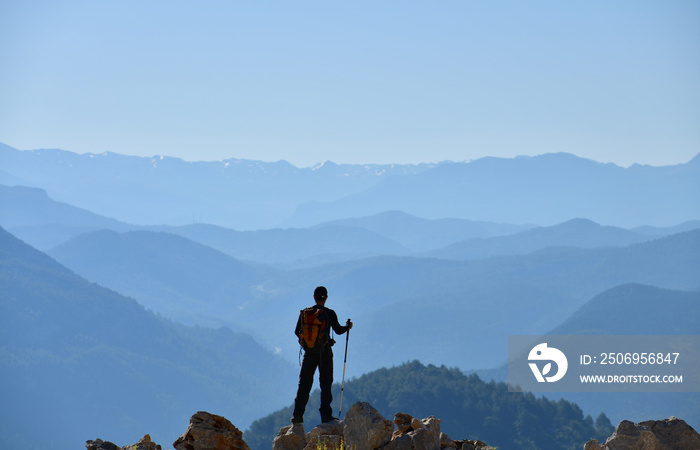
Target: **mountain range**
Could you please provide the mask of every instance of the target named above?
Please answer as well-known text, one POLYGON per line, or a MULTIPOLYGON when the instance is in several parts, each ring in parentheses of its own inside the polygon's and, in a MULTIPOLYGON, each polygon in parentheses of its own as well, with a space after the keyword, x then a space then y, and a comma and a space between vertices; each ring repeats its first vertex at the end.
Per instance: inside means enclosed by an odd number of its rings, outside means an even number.
POLYGON ((241 230, 278 228, 304 228, 333 220, 363 217, 396 210, 427 219, 455 218, 499 223, 551 225, 579 217, 614 226, 670 226, 700 217, 697 193, 700 189, 700 156, 684 164, 659 167, 634 165, 628 168, 605 164, 563 153, 506 159, 484 158, 469 162, 449 162, 415 165, 339 165, 328 162, 309 168, 297 168, 283 161, 272 163, 234 159, 214 162, 190 162, 162 156, 146 158, 109 153, 80 155, 62 150, 40 150, 22 151, 0 144, 0 184, 44 188, 52 198, 122 221, 139 225, 181 225, 200 222, 241 230))
POLYGON ((263 348, 248 335, 233 332, 226 328, 215 329, 183 326, 146 310, 134 300, 83 279, 0 228, 0 365, 3 376, 0 391, 2 398, 0 448, 52 449, 77 448, 98 434, 126 441, 137 439, 148 431, 159 441, 171 440, 187 422, 193 411, 204 409, 220 411, 242 426, 274 409, 285 405, 294 386, 295 370, 292 365, 263 348))
POLYGON ((583 159, 570 154, 560 153, 510 159, 484 158, 470 162, 446 164, 409 176, 388 178, 365 190, 334 201, 312 201, 300 205, 286 224, 297 226, 309 225, 324 220, 346 217, 360 217, 394 209, 425 218, 453 217, 507 223, 550 225, 577 217, 584 217, 600 223, 629 227, 641 225, 668 225, 698 218, 700 207, 696 194, 700 189, 700 156, 678 166, 656 167, 634 165, 628 168, 583 159))
MULTIPOLYGON (((274 408, 274 403, 288 404, 293 396, 295 370, 244 335, 226 329, 192 328, 176 324, 145 310, 133 300, 89 282, 72 273, 50 258, 0 230, 0 290, 3 314, 0 326, 2 342, 3 396, 11 407, 2 409, 4 427, 16 432, 4 435, 3 447, 42 448, 49 446, 56 448, 90 438, 85 430, 120 441, 136 440, 145 429, 161 442, 172 438, 193 411, 204 409, 224 413, 241 427, 274 408), (25 438, 31 434, 26 416, 42 422, 45 432, 31 440, 25 438), (254 396, 246 399, 244 392, 254 396)), ((652 328, 654 333, 684 333, 694 330, 699 315, 697 293, 684 293, 637 285, 628 285, 609 290, 587 302, 555 331, 573 334, 587 330, 580 327, 598 318, 601 325, 595 332, 608 332, 617 325, 614 316, 619 316, 623 332, 638 332, 636 327, 652 328), (664 316, 655 312, 663 304, 664 316)), ((612 406, 615 421, 618 414, 633 419, 651 411, 657 414, 681 413, 690 424, 696 423, 697 395, 666 395, 623 398, 613 395, 598 399, 583 409, 596 413, 612 406)), ((684 233, 642 245, 660 244, 665 248, 683 247, 686 238, 694 233, 684 233)), ((395 338, 409 350, 422 337, 411 327, 395 338)), ((185 240, 180 237, 150 232, 134 232, 136 238, 152 234, 164 239, 185 240)), ((368 387, 356 381, 350 396, 361 396, 368 387)), ((376 396, 370 400, 378 404, 389 401, 405 406, 407 399, 382 400, 376 396)), ((464 341, 469 345, 486 343, 488 337, 464 341)), ((351 365, 360 360, 362 351, 352 355, 351 365)), ((353 337, 352 345, 366 348, 353 337)), ((487 420, 475 412, 474 420, 487 420)))
POLYGON ((147 158, 108 153, 79 155, 68 151, 53 149, 21 151, 0 143, 0 184, 43 188, 54 198, 97 213, 138 225, 185 224, 197 221, 240 229, 270 228, 291 215, 299 201, 311 200, 330 201, 365 189, 386 177, 416 173, 429 169, 435 165, 339 165, 328 162, 308 168, 297 168, 283 161, 273 163, 236 159, 212 162, 188 162, 180 159, 157 155, 147 158))
MULTIPOLYGON (((697 221, 685 224, 691 231, 661 237, 578 219, 549 227, 529 227, 524 230, 491 223, 459 222, 468 233, 492 233, 490 238, 468 238, 429 252, 408 250, 409 241, 457 226, 452 221, 421 219, 393 211, 371 217, 331 222, 308 229, 279 229, 242 232, 204 224, 179 227, 139 227, 96 216, 86 219, 84 210, 75 210, 75 216, 54 214, 50 211, 70 209, 69 205, 48 201, 45 192, 23 187, 1 187, 0 198, 16 198, 0 211, 0 225, 12 224, 11 230, 46 230, 51 226, 79 231, 89 227, 110 229, 79 234, 48 251, 52 256, 88 279, 132 297, 153 310, 180 322, 205 326, 228 326, 236 330, 260 330, 261 318, 272 326, 254 337, 271 349, 278 349, 292 361, 295 345, 285 325, 310 299, 310 291, 321 279, 329 288, 337 310, 366 324, 385 323, 377 337, 371 324, 360 336, 368 342, 397 342, 406 326, 417 330, 416 336, 449 341, 441 324, 451 324, 463 341, 482 332, 491 337, 502 329, 523 334, 542 333, 562 322, 586 301, 602 291, 624 283, 644 283, 672 289, 698 289, 697 275, 700 271, 697 221), (458 321, 475 316, 479 321, 465 332, 458 321), (400 233, 402 244, 390 239, 392 228, 401 228, 402 223, 408 224, 400 233), (418 326, 416 319, 444 316, 418 326), (305 258, 305 264, 291 264, 293 257, 305 258), (336 247, 324 245, 335 236, 336 247), (45 217, 45 223, 31 218, 45 217), (510 311, 504 318, 498 311, 510 311)), ((386 344, 372 346, 356 369, 358 374, 385 364, 397 364, 416 357, 427 363, 438 363, 462 353, 454 363, 467 370, 499 365, 497 340, 460 353, 456 344, 416 346, 407 355, 386 344)), ((463 237, 453 232, 451 240, 463 237)), ((682 229, 674 226, 668 233, 682 229)))
POLYGON ((308 228, 298 228, 240 231, 209 224, 197 224, 178 226, 140 226, 124 223, 50 198, 44 190, 19 186, 0 186, 0 225, 40 250, 48 250, 86 232, 99 230, 130 231, 160 231, 179 235, 219 250, 237 259, 287 267, 302 267, 382 255, 431 257, 462 260, 509 254, 523 254, 551 246, 573 246, 577 247, 620 246, 693 229, 700 228, 700 221, 689 221, 674 227, 639 227, 630 230, 611 226, 603 226, 586 219, 574 219, 549 227, 523 226, 473 221, 465 219, 424 219, 398 211, 389 211, 367 217, 330 221, 308 228))
POLYGON ((254 337, 292 360, 298 347, 290 335, 292 318, 311 301, 310 287, 322 279, 330 292, 329 303, 341 316, 356 319, 357 335, 351 355, 359 359, 352 369, 362 372, 415 357, 427 363, 439 363, 447 360, 463 369, 487 368, 501 363, 506 334, 541 334, 562 322, 596 294, 621 284, 644 283, 670 289, 695 290, 699 288, 697 275, 700 271, 700 228, 628 246, 588 248, 550 247, 527 254, 464 261, 396 256, 373 257, 296 269, 284 270, 258 264, 248 264, 185 238, 157 232, 95 232, 80 236, 49 251, 51 256, 90 280, 133 297, 164 314, 179 310, 194 321, 199 317, 238 329, 265 330, 254 337), (401 342, 408 329, 414 343, 406 349, 401 342), (483 342, 476 346, 463 346, 477 337, 483 342), (470 327, 463 327, 463 320, 470 320, 470 327))
POLYGON ((162 231, 180 235, 220 250, 236 258, 267 263, 288 263, 323 258, 343 259, 386 254, 407 254, 418 251, 434 249, 468 238, 504 235, 531 227, 470 221, 465 219, 423 219, 397 211, 390 211, 370 217, 326 222, 310 228, 296 228, 241 231, 209 224, 196 224, 177 226, 138 226, 95 214, 91 211, 51 199, 45 190, 20 186, 0 186, 0 224, 37 248, 47 250, 85 232, 106 229, 117 231, 141 230, 162 231))
MULTIPOLYGON (((160 441, 154 431, 181 426, 194 411, 206 409, 225 415, 242 427, 293 399, 299 348, 291 332, 300 309, 311 304, 313 288, 321 283, 329 288, 328 306, 355 323, 348 344, 347 379, 354 380, 413 360, 501 379, 510 334, 697 334, 700 261, 700 156, 677 166, 624 168, 563 154, 416 165, 337 165, 330 162, 300 169, 289 164, 239 160, 191 163, 168 157, 139 158, 109 153, 80 155, 60 150, 20 151, 0 144, 0 305, 2 309, 0 361, 5 379, 2 447, 32 448, 26 417, 49 424, 40 449, 95 436, 79 436, 74 423, 83 423, 96 435, 134 443, 142 425, 160 441)), ((697 427, 698 395, 567 395, 593 416, 604 410, 612 419, 649 419, 648 414, 679 415, 697 427)))

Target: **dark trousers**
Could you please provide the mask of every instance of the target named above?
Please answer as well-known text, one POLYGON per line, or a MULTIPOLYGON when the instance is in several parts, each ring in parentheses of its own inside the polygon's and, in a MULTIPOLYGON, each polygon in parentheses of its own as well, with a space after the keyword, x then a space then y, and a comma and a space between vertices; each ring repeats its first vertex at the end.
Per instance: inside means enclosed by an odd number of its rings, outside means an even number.
POLYGON ((313 382, 313 378, 317 367, 319 368, 319 377, 321 393, 320 413, 322 420, 332 416, 332 411, 331 404, 332 400, 333 366, 333 355, 331 350, 328 348, 321 352, 306 351, 303 358, 299 377, 299 381, 293 416, 296 418, 302 418, 308 401, 313 382))

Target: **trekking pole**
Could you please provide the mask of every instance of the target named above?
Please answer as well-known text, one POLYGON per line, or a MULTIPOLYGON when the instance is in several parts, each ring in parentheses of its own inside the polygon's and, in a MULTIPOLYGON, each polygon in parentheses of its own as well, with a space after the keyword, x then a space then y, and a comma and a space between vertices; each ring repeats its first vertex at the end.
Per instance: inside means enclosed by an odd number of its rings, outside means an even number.
MULTIPOLYGON (((342 405, 343 397, 344 383, 345 371, 347 359, 347 350, 349 338, 349 330, 350 332, 349 328, 346 332, 346 343, 344 360, 343 373, 341 387, 341 394, 339 412, 338 416, 342 419, 342 405)), ((350 319, 349 318, 346 323, 350 323, 350 319)))

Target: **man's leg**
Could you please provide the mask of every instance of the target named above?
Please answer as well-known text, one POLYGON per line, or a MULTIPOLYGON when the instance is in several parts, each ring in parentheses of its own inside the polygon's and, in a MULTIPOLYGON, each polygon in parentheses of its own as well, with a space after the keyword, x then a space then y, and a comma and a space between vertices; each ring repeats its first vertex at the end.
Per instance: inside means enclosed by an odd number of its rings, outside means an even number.
POLYGON ((323 352, 319 366, 319 376, 321 392, 321 402, 319 411, 320 411, 322 422, 333 420, 331 404, 333 398, 332 394, 333 374, 333 355, 329 352, 323 352))
POLYGON ((305 352, 303 359, 299 377, 298 389, 296 394, 294 411, 292 419, 292 422, 299 423, 303 421, 303 417, 306 405, 308 401, 313 382, 313 377, 319 362, 318 354, 311 352, 305 352))

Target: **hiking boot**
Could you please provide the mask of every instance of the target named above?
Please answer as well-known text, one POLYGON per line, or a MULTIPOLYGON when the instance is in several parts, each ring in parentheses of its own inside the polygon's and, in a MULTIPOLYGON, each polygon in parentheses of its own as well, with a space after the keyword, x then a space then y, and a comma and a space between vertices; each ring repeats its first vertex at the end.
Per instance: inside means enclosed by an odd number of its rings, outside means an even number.
POLYGON ((291 423, 294 424, 299 424, 303 423, 303 417, 292 417, 291 419, 291 423))
POLYGON ((327 417, 322 417, 322 423, 325 423, 330 422, 336 420, 340 420, 336 417, 330 416, 325 416, 327 417))

